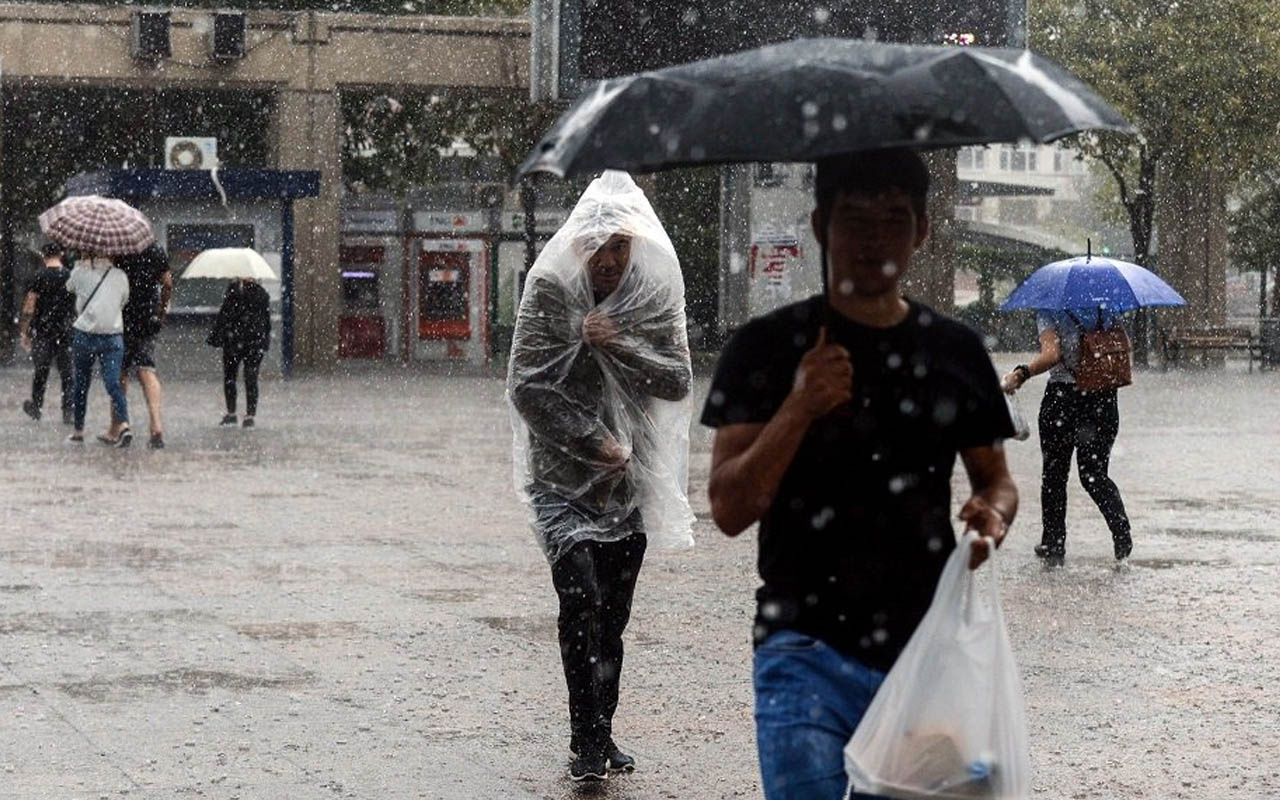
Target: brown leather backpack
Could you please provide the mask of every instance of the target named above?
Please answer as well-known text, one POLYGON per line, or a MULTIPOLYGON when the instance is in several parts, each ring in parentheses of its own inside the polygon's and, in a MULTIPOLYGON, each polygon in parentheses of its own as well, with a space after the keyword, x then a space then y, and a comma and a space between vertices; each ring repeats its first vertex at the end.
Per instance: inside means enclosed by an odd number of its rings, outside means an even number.
POLYGON ((1131 343, 1123 327, 1117 324, 1107 329, 1102 328, 1102 315, 1100 310, 1096 329, 1088 330, 1074 314, 1069 314, 1081 330, 1078 353, 1078 362, 1072 372, 1077 390, 1093 391, 1123 387, 1132 384, 1131 355, 1131 343))

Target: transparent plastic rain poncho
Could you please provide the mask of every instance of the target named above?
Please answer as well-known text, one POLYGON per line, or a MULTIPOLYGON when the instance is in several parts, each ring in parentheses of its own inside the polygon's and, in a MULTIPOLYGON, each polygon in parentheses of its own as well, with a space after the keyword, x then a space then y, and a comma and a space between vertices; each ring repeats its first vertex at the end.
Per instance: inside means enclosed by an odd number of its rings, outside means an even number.
POLYGON ((527 276, 515 329, 507 384, 514 432, 514 470, 517 493, 530 505, 534 530, 552 564, 580 540, 615 541, 643 529, 651 546, 672 548, 692 545, 692 516, 686 494, 691 370, 686 328, 684 284, 673 246, 643 192, 626 173, 607 171, 591 183, 562 227, 545 246, 527 276), (630 258, 614 291, 598 299, 587 268, 588 259, 616 233, 630 238, 630 258), (607 342, 592 344, 584 336, 584 320, 590 312, 607 317, 617 331, 607 342))

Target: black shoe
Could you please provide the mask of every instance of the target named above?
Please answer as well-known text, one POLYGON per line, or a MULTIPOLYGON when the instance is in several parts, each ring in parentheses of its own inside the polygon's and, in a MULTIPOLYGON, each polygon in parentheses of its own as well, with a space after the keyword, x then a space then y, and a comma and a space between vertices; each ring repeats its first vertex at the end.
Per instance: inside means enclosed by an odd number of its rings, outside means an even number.
POLYGON ((133 439, 133 433, 130 427, 125 427, 120 433, 118 438, 116 441, 115 446, 122 449, 130 447, 133 439))
POLYGON ((607 779, 608 773, 608 765, 606 757, 602 754, 584 754, 575 757, 572 761, 569 768, 569 778, 574 781, 601 781, 607 779))
MULTIPOLYGON (((624 752, 610 739, 605 748, 605 757, 609 771, 621 771, 630 772, 634 771, 636 762, 634 757, 624 752)), ((571 738, 570 747, 570 755, 577 756, 579 752, 580 746, 576 738, 571 738)))
POLYGON ((1044 561, 1045 566, 1062 566, 1065 559, 1065 549, 1042 543, 1034 546, 1033 550, 1036 556, 1040 558, 1044 561))
POLYGON ((32 400, 25 400, 22 406, 24 412, 32 419, 38 421, 41 417, 41 411, 32 400))
POLYGON ((1122 536, 1117 537, 1113 536, 1114 555, 1117 561, 1123 561, 1131 554, 1133 545, 1131 535, 1126 533, 1122 536))
POLYGON ((237 424, 237 416, 232 413, 227 413, 221 420, 219 424, 221 426, 233 426, 237 424))
POLYGON ((243 428, 253 428, 255 425, 255 421, 253 416, 246 416, 243 422, 243 428))
POLYGON ((607 767, 610 771, 619 772, 632 772, 635 770, 636 762, 634 757, 620 750, 611 740, 606 752, 606 759, 607 767))
POLYGON ((150 436, 149 445, 150 449, 165 449, 165 444, 162 433, 154 433, 150 436))

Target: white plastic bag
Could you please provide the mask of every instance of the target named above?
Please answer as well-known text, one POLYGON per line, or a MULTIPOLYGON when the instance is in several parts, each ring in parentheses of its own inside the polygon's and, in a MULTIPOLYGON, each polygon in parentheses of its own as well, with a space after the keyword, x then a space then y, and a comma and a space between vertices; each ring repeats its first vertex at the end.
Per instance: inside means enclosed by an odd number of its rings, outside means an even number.
POLYGON ((877 693, 844 751, 850 791, 905 799, 1023 800, 1030 795, 1030 767, 1023 695, 1001 610, 994 549, 986 564, 975 571, 968 568, 971 548, 978 536, 970 531, 952 554, 940 578, 931 606, 877 693))
POLYGON ((1026 441, 1030 436, 1030 427, 1022 413, 1020 407, 1013 394, 1005 392, 1004 395, 1006 402, 1007 408, 1014 431, 1014 438, 1019 441, 1026 441))

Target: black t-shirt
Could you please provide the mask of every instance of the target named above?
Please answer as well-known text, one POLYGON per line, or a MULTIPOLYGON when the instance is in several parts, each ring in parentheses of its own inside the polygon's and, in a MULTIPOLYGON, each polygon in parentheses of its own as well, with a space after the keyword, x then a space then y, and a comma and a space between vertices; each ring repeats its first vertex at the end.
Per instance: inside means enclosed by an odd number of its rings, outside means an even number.
POLYGON ((824 318, 829 340, 850 350, 854 374, 854 399, 811 425, 759 527, 759 568, 764 583, 757 592, 756 643, 782 628, 810 634, 875 668, 888 670, 927 610, 944 563, 956 544, 951 518, 950 483, 958 450, 993 444, 1014 434, 992 363, 977 334, 959 322, 912 301, 905 321, 884 330, 859 325, 830 309, 821 295, 753 320, 732 337, 722 353, 701 420, 707 426, 768 422, 789 394, 799 360, 813 345, 824 318))
POLYGON ((28 292, 35 292, 37 296, 35 308, 29 328, 38 335, 60 335, 66 332, 74 320, 75 312, 75 296, 66 290, 66 284, 70 274, 69 270, 62 268, 54 269, 42 266, 33 277, 28 287, 28 292))
POLYGON ((125 335, 129 338, 151 336, 159 331, 159 297, 161 280, 165 272, 169 271, 168 259, 163 250, 154 245, 141 253, 117 258, 116 263, 126 274, 129 285, 129 298, 122 311, 125 335))

